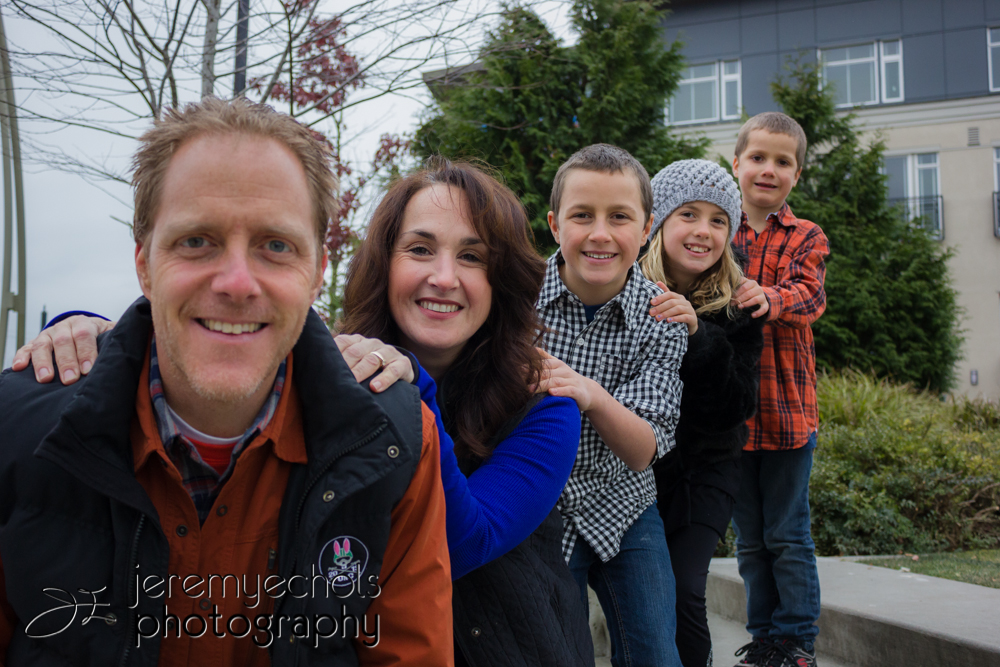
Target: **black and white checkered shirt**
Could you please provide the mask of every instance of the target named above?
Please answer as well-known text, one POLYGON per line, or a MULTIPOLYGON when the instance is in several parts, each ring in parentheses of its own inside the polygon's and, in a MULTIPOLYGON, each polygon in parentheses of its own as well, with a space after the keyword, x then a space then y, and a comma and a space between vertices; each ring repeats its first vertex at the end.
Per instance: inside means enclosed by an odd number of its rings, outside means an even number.
MULTIPOLYGON (((649 423, 655 435, 658 459, 674 446, 674 430, 678 420, 682 386, 678 372, 687 344, 687 330, 685 324, 658 322, 649 315, 650 299, 662 291, 644 277, 637 263, 633 266, 623 290, 598 311, 592 322, 588 325, 582 301, 565 286, 557 270, 562 261, 559 251, 547 260, 547 271, 536 308, 547 331, 544 337, 545 349, 577 372, 598 382, 620 403, 649 423)), ((617 555, 622 536, 643 511, 655 502, 656 492, 651 466, 642 472, 632 471, 609 449, 587 417, 583 415, 580 445, 572 473, 558 503, 564 520, 563 553, 568 562, 578 536, 582 536, 604 562, 617 555)))

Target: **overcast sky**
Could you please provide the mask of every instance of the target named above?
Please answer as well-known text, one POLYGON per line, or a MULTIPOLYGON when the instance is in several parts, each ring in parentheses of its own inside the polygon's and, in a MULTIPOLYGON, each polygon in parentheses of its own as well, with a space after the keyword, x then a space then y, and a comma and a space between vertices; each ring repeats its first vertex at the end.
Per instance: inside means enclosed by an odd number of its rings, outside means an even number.
MULTIPOLYGON (((140 293, 134 269, 134 245, 127 227, 114 219, 131 220, 131 208, 115 198, 131 202, 131 192, 125 186, 108 183, 103 186, 110 194, 79 176, 42 167, 29 161, 25 164, 24 183, 25 187, 27 258, 27 301, 26 334, 28 341, 39 332, 43 306, 50 317, 68 310, 90 310, 116 319, 140 293)), ((353 156, 371 156, 382 132, 409 133, 416 127, 418 116, 430 96, 421 89, 416 95, 385 97, 353 110, 347 120, 353 130, 361 132, 352 145, 353 156)), ((135 145, 128 141, 113 142, 84 131, 68 129, 43 138, 50 143, 56 141, 81 153, 106 156, 113 162, 125 165, 135 145)), ((567 2, 536 2, 536 8, 558 33, 566 37, 567 2)), ((5 7, 4 20, 8 36, 23 36, 29 27, 14 21, 5 7)), ((12 322, 7 336, 3 367, 9 366, 15 350, 15 327, 12 322)), ((21 122, 21 136, 52 129, 21 122)), ((329 11, 336 11, 337 2, 328 0, 329 11)), ((15 90, 18 103, 24 103, 24 95, 15 90)), ((0 234, 0 263, 2 259, 3 238, 0 234)), ((480 35, 470 33, 470 39, 478 39, 480 35)), ((16 267, 12 277, 16 285, 16 267)))

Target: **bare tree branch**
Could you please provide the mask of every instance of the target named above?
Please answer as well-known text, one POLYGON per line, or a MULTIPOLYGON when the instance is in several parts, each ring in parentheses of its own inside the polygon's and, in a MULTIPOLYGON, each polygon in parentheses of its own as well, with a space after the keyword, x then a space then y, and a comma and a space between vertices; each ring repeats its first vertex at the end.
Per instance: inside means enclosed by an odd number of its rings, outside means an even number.
MULTIPOLYGON (((10 56, 21 91, 19 111, 38 134, 65 127, 87 128, 109 137, 134 138, 165 109, 231 88, 219 88, 234 70, 236 3, 230 0, 0 0, 9 20, 21 23, 10 31, 10 56)), ((257 83, 246 96, 271 103, 282 99, 296 118, 320 130, 328 123, 343 128, 343 112, 393 94, 407 95, 422 85, 421 70, 475 59, 480 25, 500 10, 492 0, 252 0, 247 77, 257 83), (346 52, 358 65, 303 96, 293 89, 301 78, 326 61, 333 68, 346 52), (336 37, 316 46, 325 26, 335 26, 336 37)), ((85 155, 74 156, 71 148, 31 151, 34 163, 80 173, 89 179, 121 180, 121 171, 85 155)))

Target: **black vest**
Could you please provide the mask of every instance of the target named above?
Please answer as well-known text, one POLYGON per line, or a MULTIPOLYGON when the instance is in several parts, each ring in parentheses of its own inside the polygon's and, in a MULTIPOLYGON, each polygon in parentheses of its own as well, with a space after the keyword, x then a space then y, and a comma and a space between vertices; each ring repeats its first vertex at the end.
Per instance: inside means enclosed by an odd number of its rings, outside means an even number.
MULTIPOLYGON (((6 657, 8 666, 156 665, 160 639, 144 639, 136 646, 136 625, 140 614, 163 620, 164 600, 136 594, 137 577, 168 576, 168 544, 155 507, 133 474, 130 426, 151 324, 148 300, 140 299, 130 307, 114 330, 100 337, 100 358, 89 375, 72 386, 36 384, 31 370, 0 375, 0 549, 8 599, 19 620, 6 657), (74 594, 81 604, 95 599, 99 606, 48 614, 31 626, 32 638, 25 634, 25 625, 62 603, 42 591, 47 587, 74 594), (79 588, 97 592, 96 598, 78 592, 79 588), (83 617, 96 616, 84 625, 83 617)), ((287 581, 294 574, 310 577, 326 546, 344 535, 364 544, 368 553, 362 576, 378 575, 389 536, 391 511, 407 489, 422 452, 422 422, 418 392, 414 386, 399 382, 381 395, 356 382, 321 319, 312 311, 295 348, 296 358, 309 361, 295 365, 293 376, 301 403, 308 464, 293 466, 282 503, 276 572, 287 581)), ((351 634, 313 641, 290 640, 288 623, 283 638, 274 637, 269 648, 274 665, 358 665, 351 634)), ((374 588, 344 596, 275 599, 273 614, 362 618, 374 588)))
MULTIPOLYGON (((541 525, 526 539, 510 551, 453 582, 453 609, 457 667, 593 667, 595 660, 588 618, 582 602, 580 590, 562 556, 561 545, 563 526, 559 511, 554 507, 541 525)), ((491 449, 507 437, 541 398, 539 394, 504 425, 489 443, 491 449)), ((461 466, 468 477, 479 465, 466 463, 461 466)))

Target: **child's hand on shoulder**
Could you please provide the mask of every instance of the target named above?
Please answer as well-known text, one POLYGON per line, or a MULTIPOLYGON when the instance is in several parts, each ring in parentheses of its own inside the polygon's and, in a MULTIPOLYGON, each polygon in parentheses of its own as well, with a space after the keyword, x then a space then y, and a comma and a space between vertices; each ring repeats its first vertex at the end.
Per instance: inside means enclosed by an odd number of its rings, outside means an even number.
POLYGON ((539 382, 535 389, 535 393, 547 392, 553 396, 569 397, 576 401, 581 412, 585 412, 593 407, 604 389, 596 382, 579 374, 562 361, 552 356, 540 348, 536 348, 542 357, 543 367, 539 382))
POLYGON ((657 286, 664 290, 663 294, 656 295, 651 300, 650 315, 659 321, 665 320, 669 322, 681 322, 687 325, 689 336, 694 334, 698 329, 697 317, 694 309, 690 303, 684 296, 670 291, 663 282, 656 282, 657 286))
POLYGON ((756 311, 750 313, 753 318, 757 318, 765 316, 769 309, 769 304, 763 289, 757 282, 751 279, 745 278, 733 296, 732 303, 742 310, 759 306, 756 311))

